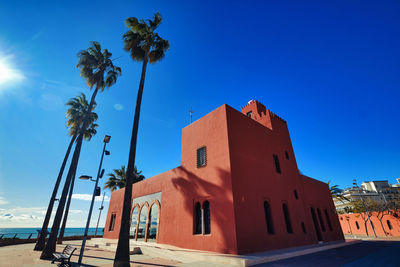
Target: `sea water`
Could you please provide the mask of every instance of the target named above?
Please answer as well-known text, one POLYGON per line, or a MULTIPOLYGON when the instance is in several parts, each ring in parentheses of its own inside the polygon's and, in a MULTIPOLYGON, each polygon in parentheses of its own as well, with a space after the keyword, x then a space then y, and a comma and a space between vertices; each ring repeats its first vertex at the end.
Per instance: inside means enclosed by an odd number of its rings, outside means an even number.
MULTIPOLYGON (((37 238, 38 234, 37 230, 41 230, 41 228, 37 227, 39 228, 0 228, 0 238, 12 238, 17 234, 16 238, 25 239, 29 238, 29 236, 31 236, 30 238, 37 238)), ((66 228, 64 234, 64 236, 83 236, 84 234, 85 228, 66 228)), ((88 235, 94 235, 96 230, 96 228, 89 228, 88 231, 88 235)), ((103 230, 104 228, 99 227, 97 231, 97 235, 101 235, 103 234, 103 230)), ((48 231, 51 232, 51 228, 49 228, 48 231)))

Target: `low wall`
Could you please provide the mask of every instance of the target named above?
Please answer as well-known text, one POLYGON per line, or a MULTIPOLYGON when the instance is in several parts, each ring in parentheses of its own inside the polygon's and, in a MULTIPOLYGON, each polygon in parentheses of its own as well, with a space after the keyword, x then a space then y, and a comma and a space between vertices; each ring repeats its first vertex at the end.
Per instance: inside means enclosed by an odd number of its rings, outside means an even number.
MULTIPOLYGON (((342 230, 344 235, 369 236, 374 236, 371 225, 365 213, 352 213, 350 214, 340 214, 338 215, 342 230)), ((370 219, 372 223, 374 229, 377 236, 382 237, 400 237, 400 213, 394 214, 387 214, 383 215, 373 211, 370 215, 370 219)))

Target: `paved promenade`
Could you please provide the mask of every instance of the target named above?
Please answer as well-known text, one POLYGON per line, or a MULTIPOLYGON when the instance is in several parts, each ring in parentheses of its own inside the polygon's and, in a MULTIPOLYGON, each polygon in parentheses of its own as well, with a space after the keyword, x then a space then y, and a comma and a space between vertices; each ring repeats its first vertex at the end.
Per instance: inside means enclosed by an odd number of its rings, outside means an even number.
MULTIPOLYGON (((258 265, 254 265, 258 267, 281 266, 321 266, 325 267, 336 266, 343 266, 347 267, 360 266, 400 266, 398 259, 398 254, 400 250, 400 241, 378 241, 364 241, 353 244, 310 254, 277 261, 258 265)), ((0 247, 0 267, 13 266, 30 266, 37 267, 42 266, 53 267, 58 266, 50 261, 39 259, 40 252, 33 251, 34 244, 19 245, 0 247)), ((155 267, 158 266, 164 267, 168 266, 187 267, 230 267, 230 265, 219 264, 201 261, 188 263, 183 263, 175 260, 145 255, 131 255, 131 266, 155 267)), ((106 266, 111 267, 113 264, 114 252, 88 246, 83 259, 83 266, 89 267, 96 266, 106 266)), ((66 244, 70 244, 76 247, 79 247, 81 241, 69 241, 57 246, 57 251, 62 251, 66 244)), ((71 259, 72 266, 76 266, 78 259, 79 249, 77 249, 71 259)))
MULTIPOLYGON (((33 251, 34 245, 36 245, 32 243, 30 244, 17 245, 0 247, 0 266, 3 267, 30 266, 39 267, 56 267, 56 264, 51 264, 51 261, 47 260, 40 260, 39 257, 41 252, 33 251)), ((83 263, 85 267, 98 266, 111 267, 113 264, 114 252, 107 251, 91 247, 87 247, 84 254, 83 263)), ((154 258, 144 255, 131 255, 131 266, 155 267, 156 266, 179 266, 180 262, 166 259, 154 258)), ((61 245, 57 245, 57 251, 61 252, 66 245, 66 244, 70 244, 76 247, 80 247, 81 241, 68 241, 61 245)), ((71 263, 78 263, 79 249, 77 249, 74 253, 71 259, 71 263)), ((71 264, 72 266, 76 266, 76 264, 71 264)))

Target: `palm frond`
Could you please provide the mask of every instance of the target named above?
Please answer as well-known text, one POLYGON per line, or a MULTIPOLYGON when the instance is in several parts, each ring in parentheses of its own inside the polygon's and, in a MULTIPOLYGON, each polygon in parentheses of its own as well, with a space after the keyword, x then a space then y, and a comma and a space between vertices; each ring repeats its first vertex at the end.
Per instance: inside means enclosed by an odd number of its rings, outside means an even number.
POLYGON ((169 49, 170 46, 168 41, 161 38, 158 34, 154 32, 161 23, 162 21, 162 16, 158 11, 154 16, 153 20, 140 20, 140 21, 136 18, 132 17, 125 20, 125 25, 130 29, 123 36, 124 45, 124 49, 130 52, 131 58, 135 61, 143 61, 146 56, 146 52, 148 52, 149 62, 154 63, 161 60, 165 56, 165 52, 169 49))
POLYGON ((111 60, 112 53, 105 49, 102 50, 100 43, 93 41, 88 49, 80 51, 77 56, 79 58, 77 66, 80 70, 80 75, 86 80, 87 84, 91 89, 94 86, 102 91, 107 87, 112 86, 117 81, 117 77, 121 75, 121 69, 113 64, 111 60), (107 73, 111 70, 115 71, 115 75, 111 78, 107 78, 107 73))

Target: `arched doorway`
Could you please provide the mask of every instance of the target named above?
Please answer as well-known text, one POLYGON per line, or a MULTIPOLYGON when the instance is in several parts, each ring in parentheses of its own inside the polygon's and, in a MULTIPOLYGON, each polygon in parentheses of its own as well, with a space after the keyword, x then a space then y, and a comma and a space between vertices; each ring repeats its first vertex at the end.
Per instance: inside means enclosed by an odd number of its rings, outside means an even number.
POLYGON ((156 200, 154 200, 151 205, 150 207, 148 228, 147 231, 147 239, 146 241, 156 242, 157 240, 158 231, 159 221, 160 207, 160 203, 156 200))
POLYGON ((138 215, 139 220, 136 237, 135 240, 143 240, 145 239, 146 225, 147 227, 148 208, 149 206, 147 202, 144 202, 141 206, 141 208, 139 212, 139 217, 138 215))
POLYGON ((138 217, 139 207, 140 209, 139 205, 135 204, 133 207, 131 215, 131 219, 130 234, 130 238, 135 238, 136 234, 137 227, 138 221, 138 217))

